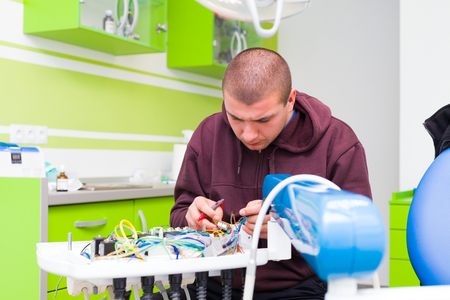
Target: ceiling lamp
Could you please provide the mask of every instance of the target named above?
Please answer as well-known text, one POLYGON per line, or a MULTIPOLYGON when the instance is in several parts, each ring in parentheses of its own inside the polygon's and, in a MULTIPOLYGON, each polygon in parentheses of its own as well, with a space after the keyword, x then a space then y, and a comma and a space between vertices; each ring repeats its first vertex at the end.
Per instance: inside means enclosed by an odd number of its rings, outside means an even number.
POLYGON ((281 19, 300 13, 308 8, 311 0, 195 0, 199 3, 209 9, 223 18, 237 20, 247 22, 253 22, 256 31, 259 36, 263 38, 267 38, 271 37, 277 32, 279 25, 281 19), (263 29, 260 24, 260 22, 269 22, 273 22, 273 27, 270 29, 263 29))

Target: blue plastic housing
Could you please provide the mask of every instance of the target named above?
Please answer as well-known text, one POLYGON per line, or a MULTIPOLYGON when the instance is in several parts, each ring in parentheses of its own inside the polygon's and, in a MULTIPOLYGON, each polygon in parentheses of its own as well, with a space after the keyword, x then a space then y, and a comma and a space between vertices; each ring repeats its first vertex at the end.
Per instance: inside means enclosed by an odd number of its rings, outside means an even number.
POLYGON ((446 149, 433 162, 427 170, 421 180, 415 192, 409 211, 407 225, 407 247, 410 260, 416 274, 423 285, 446 285, 450 284, 450 239, 447 237, 450 229, 449 215, 450 207, 450 149, 446 149))
MULTIPOLYGON (((381 215, 370 199, 365 196, 345 191, 331 189, 322 184, 310 181, 302 181, 287 185, 273 200, 272 214, 291 239, 292 244, 312 268, 319 278, 325 281, 349 277, 359 279, 368 277, 378 268, 385 252, 386 242, 386 234, 384 225, 381 215)), ((291 175, 278 174, 266 176, 263 187, 263 195, 265 199, 272 189, 280 182, 291 175)))

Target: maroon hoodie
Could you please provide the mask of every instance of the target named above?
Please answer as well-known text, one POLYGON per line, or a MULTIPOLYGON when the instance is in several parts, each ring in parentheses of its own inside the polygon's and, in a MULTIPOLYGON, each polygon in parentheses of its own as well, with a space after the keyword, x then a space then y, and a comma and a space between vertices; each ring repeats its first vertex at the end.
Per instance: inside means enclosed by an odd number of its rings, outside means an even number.
MULTIPOLYGON (((266 149, 259 151, 250 150, 240 142, 230 127, 224 107, 221 112, 208 117, 198 126, 188 145, 175 188, 175 204, 172 209, 170 220, 173 227, 188 225, 185 217, 188 207, 198 195, 214 200, 225 199, 223 220, 229 222, 231 213, 235 213, 237 221, 240 217, 239 212, 250 201, 262 198, 262 187, 265 176, 269 174, 313 174, 327 178, 345 190, 365 195, 371 198, 371 193, 364 149, 354 133, 348 125, 332 116, 329 108, 318 100, 303 93, 297 92, 295 108, 298 112, 280 134, 266 149)), ((293 249, 291 259, 277 262, 269 261, 266 265, 257 267, 255 291, 279 290, 297 285, 302 281, 312 277, 317 280, 315 274, 297 251, 293 249)), ((241 287, 240 279, 235 276, 234 287, 241 287)))

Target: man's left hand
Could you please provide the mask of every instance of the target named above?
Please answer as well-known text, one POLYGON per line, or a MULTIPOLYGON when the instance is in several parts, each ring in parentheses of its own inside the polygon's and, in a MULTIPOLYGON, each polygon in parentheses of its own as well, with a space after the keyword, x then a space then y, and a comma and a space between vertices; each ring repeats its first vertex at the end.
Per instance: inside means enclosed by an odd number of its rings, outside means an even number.
MULTIPOLYGON (((240 210, 239 213, 241 216, 245 216, 247 217, 247 221, 246 222, 242 227, 247 234, 253 235, 253 233, 258 215, 262 205, 262 200, 253 200, 248 203, 246 207, 240 210)), ((264 218, 263 224, 261 228, 260 237, 261 238, 267 239, 267 223, 270 219, 270 215, 266 215, 264 218)))

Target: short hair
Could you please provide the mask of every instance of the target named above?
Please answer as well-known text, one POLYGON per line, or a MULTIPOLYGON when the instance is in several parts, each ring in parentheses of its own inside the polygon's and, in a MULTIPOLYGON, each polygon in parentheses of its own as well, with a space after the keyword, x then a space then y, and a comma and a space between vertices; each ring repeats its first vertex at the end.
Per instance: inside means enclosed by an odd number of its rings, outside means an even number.
POLYGON ((274 93, 278 93, 280 98, 280 102, 286 105, 292 86, 291 73, 288 65, 281 55, 274 51, 263 48, 249 48, 236 55, 229 64, 225 72, 222 82, 222 87, 223 93, 227 92, 230 96, 243 103, 250 105, 263 99, 274 93))

